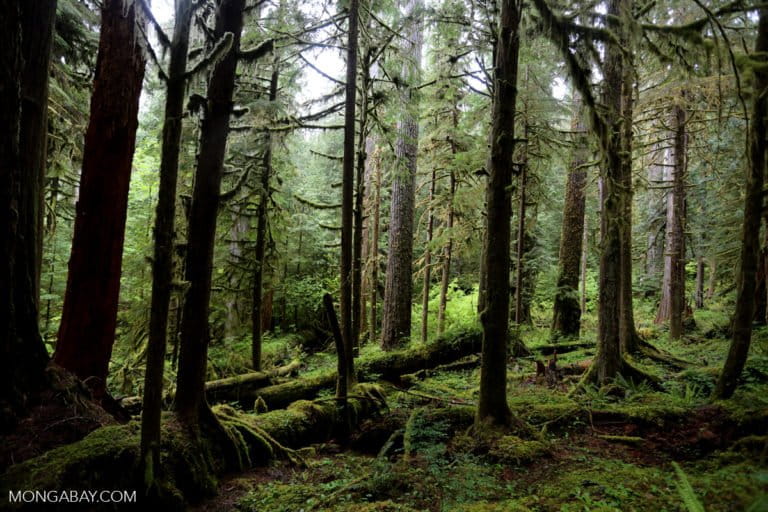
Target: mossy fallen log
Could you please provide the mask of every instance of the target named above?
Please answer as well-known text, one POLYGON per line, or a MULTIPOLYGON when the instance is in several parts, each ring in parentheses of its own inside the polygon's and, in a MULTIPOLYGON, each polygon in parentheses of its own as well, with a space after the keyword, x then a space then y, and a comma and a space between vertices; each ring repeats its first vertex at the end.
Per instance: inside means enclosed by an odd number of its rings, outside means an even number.
MULTIPOLYGON (((254 390, 274 384, 276 378, 296 374, 301 366, 300 361, 293 361, 287 365, 266 371, 252 372, 206 382, 205 386, 207 400, 212 403, 239 401, 242 395, 253 392, 254 390)), ((118 404, 131 415, 139 414, 142 406, 142 396, 131 396, 118 399, 118 404)), ((168 395, 164 401, 169 402, 173 400, 173 395, 168 395)))
MULTIPOLYGON (((383 353, 366 359, 362 358, 356 361, 357 378, 360 382, 373 380, 378 378, 395 382, 403 375, 413 373, 420 370, 434 368, 457 360, 481 350, 482 334, 480 329, 475 327, 445 334, 434 341, 419 347, 383 353)), ((295 401, 314 398, 321 390, 332 388, 336 381, 336 371, 329 371, 315 377, 299 379, 287 383, 269 386, 251 391, 243 391, 240 395, 240 402, 249 409, 260 396, 271 410, 282 408, 295 401)))
MULTIPOLYGON (((316 402, 300 401, 286 409, 258 415, 243 413, 227 406, 219 406, 214 409, 228 436, 204 437, 202 444, 192 441, 172 414, 164 415, 162 426, 161 471, 158 491, 150 497, 141 490, 141 476, 138 471, 139 453, 139 425, 136 420, 128 424, 99 428, 80 441, 50 451, 40 456, 10 467, 0 478, 1 509, 38 510, 41 503, 24 502, 9 503, 9 491, 28 490, 52 491, 48 496, 59 498, 65 490, 118 489, 134 495, 140 509, 155 504, 171 510, 184 510, 187 504, 197 502, 216 493, 216 475, 266 463, 288 447, 295 447, 329 440, 336 436, 341 426, 342 413, 334 400, 321 400, 316 402), (237 461, 226 458, 235 451, 237 461)), ((350 416, 355 423, 377 413, 384 405, 382 391, 373 384, 363 384, 354 388, 349 398, 350 416)), ((73 505, 68 501, 46 502, 46 510, 71 510, 73 505)), ((80 501, 81 509, 112 510, 115 503, 96 504, 80 501)))
POLYGON ((281 377, 296 374, 301 366, 300 361, 293 361, 289 364, 269 371, 254 372, 206 382, 205 387, 207 399, 211 402, 237 401, 243 393, 249 390, 258 389, 273 384, 276 377, 281 377))
POLYGON ((572 342, 568 343, 564 343, 546 344, 531 348, 530 351, 545 355, 552 355, 555 351, 559 354, 562 354, 583 349, 595 348, 596 344, 593 342, 572 342))

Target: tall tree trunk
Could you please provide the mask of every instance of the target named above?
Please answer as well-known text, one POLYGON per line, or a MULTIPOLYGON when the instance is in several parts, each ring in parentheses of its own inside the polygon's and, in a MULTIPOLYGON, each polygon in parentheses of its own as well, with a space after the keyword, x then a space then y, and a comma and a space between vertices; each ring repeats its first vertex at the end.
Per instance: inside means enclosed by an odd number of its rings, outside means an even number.
POLYGON ((207 363, 207 352, 210 334, 208 321, 214 246, 217 215, 220 199, 220 188, 229 127, 237 64, 237 56, 243 24, 243 12, 246 0, 222 0, 217 9, 214 34, 217 39, 223 37, 228 32, 232 34, 233 40, 231 49, 213 68, 208 84, 206 112, 201 124, 199 151, 190 214, 185 277, 189 285, 182 315, 175 409, 180 419, 195 430, 199 427, 200 419, 209 412, 204 392, 207 363))
MULTIPOLYGON (((624 193, 622 179, 623 169, 621 119, 624 70, 624 57, 618 43, 611 42, 606 45, 606 53, 603 74, 603 102, 605 109, 599 136, 604 158, 601 168, 602 181, 601 200, 601 248, 600 261, 597 352, 592 369, 596 381, 600 384, 613 380, 623 368, 620 338, 622 260, 622 227, 625 211, 622 197, 624 193)), ((623 21, 622 10, 626 8, 627 0, 610 0, 607 14, 623 21)), ((593 119, 599 116, 593 111, 593 119)))
POLYGON ((171 45, 161 155, 160 180, 154 230, 155 245, 154 249, 152 291, 148 346, 143 398, 141 436, 141 454, 146 488, 153 486, 160 467, 160 422, 164 367, 168 327, 168 317, 172 288, 176 201, 179 159, 186 88, 186 71, 192 13, 192 0, 176 0, 174 33, 171 45))
MULTIPOLYGON (((263 314, 263 287, 268 218, 268 206, 271 197, 270 184, 272 172, 272 133, 268 130, 265 135, 264 148, 262 163, 261 186, 260 200, 257 212, 257 228, 255 250, 255 266, 253 282, 253 303, 251 319, 252 325, 252 366, 255 371, 261 371, 262 348, 263 314)), ((271 75, 268 100, 272 105, 276 101, 278 86, 279 74, 277 60, 275 58, 271 75)))
POLYGON ((583 119, 584 114, 581 105, 577 103, 572 124, 572 130, 575 134, 574 146, 567 180, 559 254, 559 273, 554 307, 552 328, 553 334, 564 337, 579 337, 581 310, 578 297, 579 276, 581 265, 583 237, 585 230, 585 192, 587 173, 584 165, 587 159, 587 150, 586 129, 583 119))
POLYGON ((359 353, 360 335, 363 325, 364 312, 363 275, 363 243, 364 221, 364 206, 366 191, 366 170, 368 129, 368 102, 371 84, 370 73, 370 52, 366 50, 361 67, 361 81, 360 116, 356 164, 354 222, 352 268, 352 345, 354 354, 359 353))
POLYGON ((103 5, 99 47, 90 110, 90 119, 85 138, 82 170, 67 284, 54 362, 74 373, 88 384, 98 400, 106 394, 106 381, 115 335, 129 186, 138 121, 137 117, 145 65, 145 58, 137 23, 143 23, 143 16, 137 3, 127 8, 122 0, 104 0, 103 5))
POLYGON ((370 291, 369 340, 372 341, 376 339, 377 331, 377 303, 378 299, 379 243, 380 218, 381 196, 381 150, 377 147, 373 152, 371 159, 374 170, 374 191, 373 206, 374 210, 373 215, 373 223, 372 227, 370 255, 371 260, 370 283, 370 291))
POLYGON ((697 309, 702 309, 704 306, 704 285, 705 263, 703 256, 699 256, 697 259, 696 284, 695 301, 695 305, 697 309))
POLYGON ((0 26, 0 132, 0 238, 3 242, 0 251, 0 375, 0 404, 5 412, 0 423, 0 432, 15 424, 15 414, 5 414, 11 411, 22 411, 30 394, 42 386, 44 379, 43 369, 48 361, 48 355, 38 328, 39 263, 41 243, 41 198, 46 159, 48 73, 56 7, 56 1, 45 0, 38 2, 3 1, 1 6, 3 14, 0 26))
POLYGON ((586 304, 587 296, 586 289, 587 271, 588 263, 587 265, 588 253, 588 218, 585 214, 584 217, 581 258, 580 271, 580 312, 583 314, 586 310, 586 304))
MULTIPOLYGON (((622 65, 620 100, 617 105, 621 116, 619 142, 620 161, 619 190, 623 218, 620 219, 620 235, 621 239, 620 260, 620 339, 621 350, 625 353, 633 353, 639 349, 641 341, 635 327, 633 301, 632 222, 633 193, 632 170, 633 85, 635 77, 633 67, 633 55, 631 52, 622 56, 622 65)), ((626 18, 632 14, 632 0, 625 0, 620 8, 624 17, 620 17, 621 29, 621 43, 624 51, 631 46, 626 18)))
POLYGON ((674 132, 673 165, 671 172, 671 189, 668 193, 667 204, 667 224, 664 255, 664 277, 662 287, 662 296, 655 322, 660 323, 669 321, 670 339, 679 339, 682 334, 683 318, 685 306, 685 192, 686 146, 686 112, 681 106, 674 105, 672 123, 674 132))
POLYGON ((427 233, 426 246, 424 258, 424 274, 422 294, 421 338, 424 343, 427 339, 428 335, 429 293, 430 295, 431 270, 431 252, 430 245, 432 241, 434 225, 434 219, 432 205, 434 199, 436 178, 436 172, 434 167, 431 174, 431 179, 427 210, 427 233))
POLYGON ((515 125, 518 67, 518 58, 520 46, 520 4, 515 0, 503 0, 501 4, 498 39, 496 50, 492 120, 490 139, 489 177, 487 187, 487 223, 485 255, 487 296, 485 310, 480 314, 483 329, 480 386, 476 423, 487 422, 505 424, 509 422, 511 413, 507 403, 506 383, 507 346, 509 335, 509 300, 511 193, 515 139, 514 129, 515 125))
POLYGON ((706 299, 710 300, 714 297, 716 285, 717 277, 717 260, 715 256, 711 256, 709 260, 710 273, 709 276, 706 294, 706 299))
MULTIPOLYGON (((453 204, 456 185, 455 171, 451 169, 450 173, 449 194, 445 228, 448 233, 448 240, 443 250, 443 258, 440 293, 437 324, 437 333, 439 337, 445 330, 445 321, 447 301, 447 296, 450 278, 453 243, 453 233, 454 209, 453 204)), ((455 144, 452 140, 452 152, 455 152, 455 144)))
MULTIPOLYGON (((746 362, 752 333, 752 321, 754 314, 754 296, 756 275, 760 249, 759 233, 763 207, 763 189, 764 185, 766 138, 767 134, 766 121, 768 114, 768 98, 765 93, 768 88, 768 70, 760 66, 754 66, 754 89, 751 121, 749 162, 745 190, 745 200, 742 235, 741 263, 738 275, 736 308, 733 323, 733 334, 727 358, 714 391, 714 397, 722 399, 730 398, 736 389, 737 381, 746 362)), ((755 50, 756 58, 763 58, 768 49, 768 8, 761 8, 755 50)))
MULTIPOLYGON (((526 250, 526 227, 527 175, 528 171, 527 154, 527 149, 524 149, 524 155, 520 164, 521 172, 518 180, 519 184, 518 191, 518 219, 517 234, 515 276, 515 295, 514 320, 518 328, 524 320, 523 303, 524 271, 524 257, 526 250)), ((526 122, 523 138, 527 141, 528 133, 528 127, 526 122)))
MULTIPOLYGON (((57 0, 41 0, 33 2, 21 2, 22 24, 22 52, 24 60, 21 90, 21 119, 19 143, 21 148, 21 171, 23 180, 38 180, 34 185, 37 197, 30 196, 21 203, 19 226, 25 239, 36 240, 34 251, 20 257, 17 261, 19 275, 27 274, 31 277, 34 288, 35 316, 39 310, 40 277, 42 262, 42 251, 44 207, 44 189, 47 154, 48 112, 48 84, 57 0)), ((30 333, 35 333, 39 330, 35 325, 30 333)), ((31 183, 23 188, 31 190, 31 183)))
POLYGON ((339 377, 346 382, 345 386, 347 389, 354 375, 353 330, 353 238, 355 149, 356 96, 357 84, 358 16, 359 0, 350 0, 349 7, 345 97, 345 117, 342 180, 342 216, 340 280, 341 290, 340 297, 342 341, 345 353, 338 356, 346 359, 345 367, 347 374, 339 377))
POLYGON ((396 167, 393 178, 390 208, 389 241, 382 327, 382 348, 387 350, 401 346, 410 336, 413 293, 413 280, 412 273, 415 188, 419 129, 418 120, 419 101, 417 88, 420 78, 422 39, 423 35, 422 18, 423 0, 404 0, 406 18, 411 20, 405 36, 403 76, 404 84, 401 91, 401 116, 398 123, 395 151, 396 167))

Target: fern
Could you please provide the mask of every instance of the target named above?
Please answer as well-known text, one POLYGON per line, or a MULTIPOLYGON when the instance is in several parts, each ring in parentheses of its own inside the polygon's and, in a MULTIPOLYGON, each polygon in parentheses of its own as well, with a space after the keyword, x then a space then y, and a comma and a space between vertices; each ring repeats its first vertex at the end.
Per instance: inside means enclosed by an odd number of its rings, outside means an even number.
POLYGON ((705 512, 704 506, 699 500, 687 476, 682 469, 676 462, 672 462, 678 481, 678 490, 688 512, 705 512))

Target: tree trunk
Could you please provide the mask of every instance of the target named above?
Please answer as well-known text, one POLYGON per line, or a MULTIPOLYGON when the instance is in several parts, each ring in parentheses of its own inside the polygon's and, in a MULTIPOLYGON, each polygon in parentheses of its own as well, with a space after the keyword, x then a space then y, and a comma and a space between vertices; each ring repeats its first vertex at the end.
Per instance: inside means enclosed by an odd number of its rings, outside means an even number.
MULTIPOLYGON (((639 349, 641 341, 635 327, 633 302, 632 219, 633 186, 632 181, 632 136, 633 114, 633 87, 635 75, 633 69, 633 55, 631 51, 621 56, 620 97, 617 104, 620 121, 619 145, 616 149, 619 153, 620 164, 619 185, 618 191, 623 216, 619 219, 620 247, 620 349, 625 353, 634 353, 639 349)), ((630 44, 629 28, 624 18, 620 18, 621 43, 625 52, 630 44)), ((631 16, 632 8, 632 0, 623 0, 619 7, 624 16, 631 16)))
POLYGON ((673 112, 674 146, 673 150, 674 156, 671 180, 672 187, 669 193, 667 201, 667 227, 665 240, 664 263, 664 279, 662 287, 662 297, 655 323, 669 321, 670 339, 679 339, 682 334, 685 305, 685 201, 686 139, 686 112, 681 106, 675 105, 673 112))
POLYGON ((99 48, 90 107, 90 119, 85 138, 82 170, 67 284, 54 362, 74 373, 88 384, 98 400, 106 394, 106 381, 115 335, 129 186, 138 121, 137 117, 145 65, 145 59, 137 24, 143 22, 143 13, 137 12, 138 4, 132 4, 126 9, 123 0, 105 0, 103 4, 99 48))
POLYGON ((214 34, 217 39, 223 37, 228 32, 232 34, 233 40, 231 50, 214 66, 209 80, 207 94, 207 109, 200 128, 200 144, 190 214, 185 277, 189 285, 182 315, 175 409, 180 419, 194 430, 198 429, 201 418, 209 412, 204 393, 207 362, 207 352, 210 335, 208 321, 216 221, 220 198, 220 190, 237 66, 237 55, 243 23, 244 0, 222 0, 217 9, 214 34))
POLYGON ((704 306, 704 284, 705 264, 703 256, 699 256, 697 259, 696 284, 695 301, 695 305, 697 309, 702 309, 704 306))
POLYGON ((354 222, 352 268, 352 343, 354 354, 359 354, 360 335, 363 328, 365 312, 363 286, 363 262, 364 204, 366 195, 367 145, 369 128, 368 127, 368 102, 371 85, 369 56, 371 52, 367 51, 364 56, 361 68, 361 81, 360 116, 356 165, 354 222))
MULTIPOLYGON (((270 185, 272 170, 272 133, 268 130, 265 135, 265 143, 262 165, 260 201, 257 212, 257 228, 255 250, 255 266, 253 283, 252 332, 252 366, 255 371, 261 371, 263 318, 263 286, 268 217, 268 205, 271 196, 270 185)), ((269 102, 274 104, 277 95, 279 75, 277 60, 274 61, 271 75, 269 93, 269 102)))
POLYGON ((587 267, 588 247, 588 217, 584 214, 584 220, 582 242, 580 278, 580 313, 584 313, 586 309, 587 292, 586 291, 587 267))
POLYGON ((503 0, 501 4, 498 39, 496 50, 492 120, 490 140, 489 176, 487 186, 487 224, 485 250, 486 284, 487 294, 485 308, 481 314, 483 334, 480 388, 476 421, 504 424, 509 422, 511 414, 507 403, 506 386, 507 345, 509 337, 509 300, 511 193, 515 139, 514 131, 515 125, 518 67, 518 58, 520 46, 520 17, 519 4, 514 0, 503 0))
POLYGON ((706 294, 705 299, 710 300, 714 297, 716 285, 717 265, 717 260, 715 256, 711 256, 709 260, 710 273, 709 276, 706 294))
POLYGON ((424 274, 422 294, 421 338, 422 342, 426 342, 428 335, 428 323, 429 301, 431 274, 431 252, 430 245, 432 241, 434 225, 434 219, 432 207, 435 192, 436 172, 434 168, 432 169, 430 188, 427 209, 427 233, 426 246, 424 258, 424 274))
POLYGON ((559 275, 554 306, 552 330, 554 334, 564 337, 579 337, 581 310, 578 297, 579 275, 581 267, 582 247, 585 230, 585 192, 587 173, 584 165, 587 159, 586 127, 583 121, 583 110, 577 102, 571 129, 576 135, 566 187, 559 255, 559 275))
POLYGON ((359 0, 350 0, 349 7, 345 99, 345 114, 342 179, 342 194, 340 280, 341 291, 340 295, 341 329, 344 353, 338 355, 346 359, 346 373, 343 377, 348 388, 354 375, 353 332, 353 224, 354 195, 356 94, 358 31, 358 18, 359 0))
MULTIPOLYGON (((606 45, 603 88, 604 119, 593 108, 592 117, 598 131, 604 162, 601 168, 602 185, 601 196, 601 248, 600 261, 597 352, 591 370, 596 381, 601 385, 614 379, 622 371, 623 363, 620 339, 622 259, 622 227, 625 211, 622 197, 624 193, 622 181, 623 168, 621 118, 623 80, 625 76, 622 50, 617 43, 611 42, 606 45)), ((622 21, 621 11, 626 9, 627 0, 610 0, 608 8, 608 15, 622 21)))
MULTIPOLYGON (((30 195, 21 202, 19 225, 22 237, 36 241, 32 251, 16 260, 19 275, 29 274, 34 288, 35 316, 39 310, 40 275, 42 263, 42 239, 44 211, 44 190, 47 156, 48 112, 48 83, 56 10, 56 0, 43 0, 32 2, 21 2, 22 28, 22 53, 24 60, 21 87, 21 120, 19 137, 22 180, 38 180, 34 185, 37 197, 30 195)), ((28 191, 33 190, 30 183, 23 188, 28 191)), ((38 330, 35 325, 30 333, 35 334, 38 330)))
MULTIPOLYGON (((527 160, 527 149, 525 149, 523 158, 520 164, 521 173, 518 179, 519 184, 518 191, 518 216, 515 275, 515 295, 514 320, 518 328, 524 320, 523 304, 524 268, 524 257, 526 250, 526 194, 528 165, 527 160)), ((523 138, 527 141, 523 144, 527 144, 528 132, 528 127, 526 123, 523 138)))
MULTIPOLYGON (((453 204, 456 185, 455 172, 451 168, 450 175, 450 179, 446 226, 446 230, 448 233, 448 240, 443 250, 443 260, 441 280, 440 297, 438 310, 437 331, 438 336, 442 334, 445 330, 445 321, 447 301, 447 296, 450 279, 451 266, 453 243, 453 231, 454 211, 453 204)), ((452 141, 452 152, 455 152, 455 146, 452 141)))
POLYGON ((403 52, 404 60, 402 76, 404 83, 400 95, 402 113, 398 123, 395 150, 396 165, 393 178, 390 208, 389 240, 382 328, 382 348, 388 350, 401 346, 410 336, 413 293, 413 279, 412 275, 415 184, 419 130, 419 93, 416 87, 419 83, 421 74, 421 55, 423 31, 422 18, 423 0, 405 0, 405 17, 411 20, 406 31, 403 52))
POLYGON ((381 195, 381 152, 380 148, 376 148, 373 152, 372 159, 372 165, 374 166, 375 182, 375 195, 373 201, 373 219, 370 254, 371 261, 370 284, 370 304, 369 327, 370 331, 369 340, 372 341, 376 339, 377 319, 378 275, 379 265, 379 241, 380 219, 381 195))
POLYGON ((172 289, 173 267, 175 208, 179 158, 186 87, 186 71, 192 13, 192 0, 178 0, 176 4, 175 25, 171 46, 161 154, 160 180, 154 230, 155 244, 154 250, 152 292, 149 334, 143 400, 141 436, 141 458, 146 487, 151 488, 160 467, 160 422, 163 386, 163 379, 168 327, 168 316, 172 289))
MULTIPOLYGON (((749 163, 747 171, 742 237, 741 263, 738 275, 736 309, 734 314, 732 339, 727 358, 714 392, 714 397, 722 399, 730 398, 734 393, 738 379, 746 362, 752 333, 752 321, 754 314, 754 296, 756 275, 760 249, 759 232, 763 206, 763 192, 765 168, 766 132, 766 117, 768 113, 768 98, 765 93, 768 88, 768 71, 760 66, 755 66, 754 90, 751 120, 749 163)), ((768 8, 761 8, 755 50, 755 54, 761 58, 768 49, 768 8)))
MULTIPOLYGON (((21 411, 26 404, 28 394, 38 389, 44 383, 43 370, 49 358, 38 329, 38 306, 40 234, 39 226, 41 183, 46 161, 47 107, 47 84, 51 42, 53 37, 55 1, 25 2, 2 2, 0 46, 0 128, 2 135, 0 139, 0 238, 3 242, 0 251, 0 374, 0 405, 21 411)), ((3 414, 0 431, 13 427, 15 419, 13 414, 3 414)))

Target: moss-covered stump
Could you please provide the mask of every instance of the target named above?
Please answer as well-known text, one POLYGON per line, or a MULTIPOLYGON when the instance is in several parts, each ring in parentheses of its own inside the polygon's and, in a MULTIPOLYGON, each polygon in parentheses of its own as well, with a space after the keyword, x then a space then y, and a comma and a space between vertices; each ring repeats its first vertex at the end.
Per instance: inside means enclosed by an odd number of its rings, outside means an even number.
MULTIPOLYGON (((287 409, 259 415, 243 413, 225 405, 215 409, 225 435, 207 435, 200 443, 191 440, 172 414, 164 416, 162 425, 161 480, 150 497, 141 491, 141 476, 137 470, 139 457, 139 422, 100 428, 78 442, 58 448, 10 468, 1 478, 1 509, 35 510, 37 505, 23 502, 12 506, 8 502, 9 490, 121 489, 136 492, 139 505, 160 505, 169 510, 183 510, 186 503, 198 502, 216 492, 216 475, 265 463, 275 457, 293 455, 287 447, 296 447, 329 440, 338 434, 343 425, 344 414, 335 400, 322 400, 314 402, 297 402, 287 409)), ((354 388, 348 404, 350 418, 354 425, 385 407, 382 393, 376 386, 363 384, 354 388)), ((45 510, 72 509, 68 503, 49 504, 45 510)), ((92 507, 96 510, 111 510, 113 504, 92 507)))

